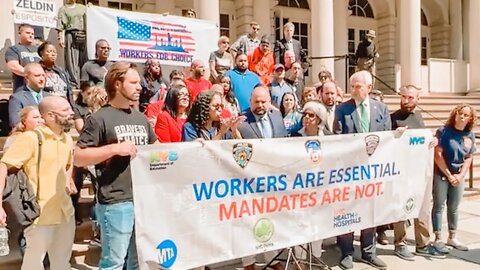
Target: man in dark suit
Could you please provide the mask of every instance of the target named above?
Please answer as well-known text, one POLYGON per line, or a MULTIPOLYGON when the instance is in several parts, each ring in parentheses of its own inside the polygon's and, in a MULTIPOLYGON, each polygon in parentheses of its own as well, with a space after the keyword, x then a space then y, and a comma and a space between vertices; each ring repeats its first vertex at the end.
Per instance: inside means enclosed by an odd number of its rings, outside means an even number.
POLYGON ((43 89, 45 85, 45 74, 44 70, 40 64, 36 63, 31 63, 26 65, 24 71, 27 84, 19 89, 19 90, 10 96, 9 105, 9 119, 10 127, 15 127, 20 120, 19 113, 24 107, 29 106, 38 106, 43 97, 43 89))
POLYGON ((261 138, 277 138, 286 137, 287 133, 281 113, 278 111, 271 110, 271 100, 268 88, 265 86, 257 86, 252 93, 250 101, 250 110, 245 113, 246 121, 239 125, 238 129, 244 139, 261 138))
MULTIPOLYGON (((252 93, 250 101, 250 109, 245 114, 247 120, 239 125, 238 129, 243 139, 270 138, 279 138, 287 136, 287 132, 283 122, 283 118, 280 112, 271 110, 271 100, 269 90, 266 86, 257 86, 252 93)), ((255 270, 255 255, 242 258, 242 263, 244 267, 244 270, 255 270)), ((277 255, 277 251, 270 251, 265 253, 265 261, 269 262, 277 255)), ((274 262, 270 267, 276 270, 283 270, 284 268, 282 264, 278 262, 274 262)))
MULTIPOLYGON (((391 121, 387 106, 382 103, 369 98, 369 94, 372 89, 372 77, 368 71, 360 71, 353 74, 350 79, 352 98, 344 103, 338 105, 335 111, 335 117, 333 127, 335 134, 364 133, 391 130, 391 121)), ((375 228, 369 228, 361 231, 361 238, 360 236, 361 245, 362 261, 363 261, 379 269, 386 269, 386 264, 376 255, 375 232, 375 228)), ((337 237, 337 244, 340 248, 342 252, 342 258, 339 266, 343 269, 353 269, 353 232, 337 237)))
POLYGON ((275 59, 275 64, 281 64, 285 65, 284 60, 284 55, 286 51, 293 51, 295 55, 295 61, 301 64, 305 55, 304 54, 301 42, 293 38, 295 27, 290 21, 283 26, 284 38, 276 41, 274 49, 275 59))

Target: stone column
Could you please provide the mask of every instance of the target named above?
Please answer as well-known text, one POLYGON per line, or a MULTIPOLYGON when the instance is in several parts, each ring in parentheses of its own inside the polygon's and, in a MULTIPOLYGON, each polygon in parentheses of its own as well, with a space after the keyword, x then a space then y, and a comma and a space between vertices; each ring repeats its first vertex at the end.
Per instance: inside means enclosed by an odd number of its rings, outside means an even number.
MULTIPOLYGON (((334 12, 335 16, 334 21, 334 31, 335 35, 334 40, 334 55, 344 55, 348 54, 348 34, 347 17, 349 16, 348 9, 348 0, 335 0, 334 3, 334 12)), ((340 59, 334 62, 334 67, 335 79, 337 82, 338 86, 347 91, 348 91, 345 78, 348 77, 348 71, 346 74, 346 63, 344 59, 340 59)), ((316 82, 318 78, 317 74, 312 74, 313 81, 316 82)))
POLYGON ((469 52, 468 56, 468 60, 470 64, 470 87, 469 92, 476 92, 476 94, 480 94, 480 76, 477 75, 480 74, 480 50, 478 49, 478 45, 480 41, 480 32, 478 28, 480 25, 480 0, 470 0, 469 7, 466 9, 468 13, 468 22, 469 26, 468 41, 469 52))
POLYGON ((219 8, 219 0, 194 0, 194 9, 197 15, 198 20, 199 19, 209 20, 215 22, 218 27, 219 25, 219 19, 220 15, 219 8))
MULTIPOLYGON (((333 0, 317 0, 315 1, 311 1, 311 27, 312 31, 311 36, 311 49, 309 53, 311 57, 317 57, 334 56, 334 11, 333 0)), ((317 76, 323 65, 334 76, 334 58, 329 59, 324 59, 312 60, 311 76, 314 82, 318 80, 317 76)))
POLYGON ((459 60, 463 60, 463 34, 462 11, 462 1, 449 1, 450 25, 451 26, 450 31, 450 58, 459 60))
POLYGON ((270 0, 258 0, 253 2, 253 20, 260 24, 260 36, 262 36, 266 34, 270 36, 271 36, 272 32, 272 22, 271 9, 272 5, 270 0))
MULTIPOLYGON (((401 76, 401 85, 406 85, 410 84, 419 87, 421 86, 421 18, 420 20, 421 10, 420 0, 410 0, 408 1, 400 1, 400 54, 401 76)), ((422 90, 428 90, 427 88, 422 90)))

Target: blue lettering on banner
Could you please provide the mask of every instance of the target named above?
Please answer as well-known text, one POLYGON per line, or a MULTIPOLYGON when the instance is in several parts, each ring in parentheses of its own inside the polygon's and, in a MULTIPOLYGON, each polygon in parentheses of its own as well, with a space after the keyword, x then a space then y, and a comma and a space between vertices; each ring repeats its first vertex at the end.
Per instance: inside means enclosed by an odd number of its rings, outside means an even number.
POLYGON ((54 4, 52 3, 46 3, 37 1, 27 0, 17 0, 15 6, 21 8, 29 9, 39 11, 53 12, 54 10, 54 4))
POLYGON ((172 240, 167 239, 163 241, 157 246, 158 258, 160 266, 164 267, 165 268, 169 268, 173 266, 177 257, 177 248, 175 244, 172 240))
POLYGON ((410 137, 409 144, 412 145, 421 145, 425 144, 425 137, 421 136, 423 137, 410 137))

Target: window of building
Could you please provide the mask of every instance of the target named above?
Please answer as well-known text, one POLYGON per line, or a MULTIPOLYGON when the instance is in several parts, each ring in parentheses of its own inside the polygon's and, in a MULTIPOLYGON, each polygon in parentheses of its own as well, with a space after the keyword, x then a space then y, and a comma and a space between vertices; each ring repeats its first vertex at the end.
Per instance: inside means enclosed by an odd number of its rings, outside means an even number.
POLYGON ((421 25, 426 26, 428 26, 428 21, 426 15, 423 10, 422 8, 421 13, 421 25))
MULTIPOLYGON (((297 8, 309 9, 309 5, 307 0, 279 0, 278 3, 279 6, 283 6, 297 8)), ((265 1, 263 0, 256 0, 259 1, 265 1)))
POLYGON ((363 29, 359 29, 349 28, 348 31, 348 50, 349 58, 348 71, 348 75, 349 77, 355 73, 356 67, 356 61, 355 54, 357 47, 359 43, 364 37, 368 31, 369 30, 363 29))
POLYGON ((220 14, 220 35, 223 36, 221 35, 225 36, 230 37, 230 16, 227 14, 220 14))
POLYGON ((135 10, 133 8, 133 4, 131 3, 127 3, 115 1, 108 1, 107 6, 107 7, 112 8, 124 10, 131 11, 135 10))
POLYGON ((351 15, 354 16, 366 17, 370 18, 374 18, 373 10, 372 9, 368 1, 369 0, 350 0, 348 9, 352 11, 351 15))

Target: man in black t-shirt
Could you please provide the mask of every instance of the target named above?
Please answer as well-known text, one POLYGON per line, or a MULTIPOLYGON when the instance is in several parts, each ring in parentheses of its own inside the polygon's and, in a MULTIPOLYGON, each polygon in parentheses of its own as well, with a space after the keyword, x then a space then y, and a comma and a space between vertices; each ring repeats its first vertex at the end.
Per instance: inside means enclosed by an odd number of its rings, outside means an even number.
POLYGON ((109 61, 108 59, 111 49, 109 44, 105 39, 101 39, 96 42, 95 46, 96 54, 95 52, 96 60, 91 60, 86 62, 81 69, 80 82, 89 82, 93 85, 104 87, 104 81, 105 77, 113 62, 109 61))
POLYGON ((5 59, 7 64, 7 68, 12 72, 13 90, 15 92, 20 88, 25 85, 24 75, 24 68, 27 64, 32 63, 37 63, 41 60, 37 52, 37 47, 33 45, 34 39, 34 31, 33 26, 26 24, 21 24, 19 27, 19 44, 9 47, 5 53, 5 59))
POLYGON ((125 62, 119 62, 112 65, 105 77, 106 89, 109 99, 109 104, 93 114, 88 118, 78 140, 74 158, 75 165, 79 167, 95 165, 98 186, 97 195, 98 204, 96 209, 100 226, 102 251, 99 265, 100 269, 122 269, 126 257, 127 269, 138 269, 138 264, 133 231, 134 223, 134 214, 130 160, 136 156, 137 150, 136 146, 157 143, 157 138, 145 116, 141 113, 131 108, 129 104, 138 102, 141 88, 140 84, 140 77, 133 64, 125 62))
MULTIPOLYGON (((408 85, 400 88, 401 101, 400 102, 400 109, 391 114, 392 129, 399 130, 402 132, 407 128, 412 129, 420 129, 425 128, 425 126, 421 113, 415 110, 419 100, 419 89, 412 85, 408 85)), ((417 217, 414 221, 414 225, 416 246, 416 250, 415 254, 421 256, 439 258, 445 258, 445 255, 438 252, 429 242, 430 237, 429 230, 429 220, 423 220, 417 217)), ((407 221, 400 221, 393 224, 394 230, 394 235, 395 255, 403 259, 411 261, 414 260, 414 256, 408 249, 405 243, 406 237, 406 227, 407 221)), ((435 139, 430 143, 430 147, 435 147, 437 140, 435 139)))

